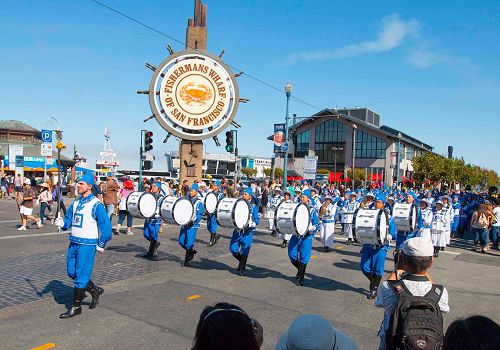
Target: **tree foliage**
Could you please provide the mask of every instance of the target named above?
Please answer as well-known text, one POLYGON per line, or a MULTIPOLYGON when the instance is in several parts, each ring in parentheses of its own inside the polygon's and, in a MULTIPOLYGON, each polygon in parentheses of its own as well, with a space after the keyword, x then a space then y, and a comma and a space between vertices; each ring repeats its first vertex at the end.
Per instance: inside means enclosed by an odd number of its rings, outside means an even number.
MULTIPOLYGON (((364 170, 359 168, 355 168, 354 173, 355 187, 358 188, 362 186, 364 181, 365 181, 365 172, 364 170)), ((347 175, 350 180, 352 185, 352 180, 353 178, 352 173, 352 169, 348 168, 347 171, 347 175)))
POLYGON ((247 178, 254 177, 257 173, 257 169, 249 168, 243 168, 242 167, 241 172, 247 176, 247 178))
POLYGON ((470 185, 474 187, 479 185, 484 188, 488 186, 495 186, 499 184, 499 175, 493 170, 465 163, 464 159, 450 159, 435 153, 428 152, 421 156, 417 156, 412 159, 415 180, 420 183, 430 184, 435 183, 445 183, 450 184, 458 183, 462 186, 470 185))
POLYGON ((330 170, 326 169, 318 169, 317 172, 317 174, 321 174, 323 175, 330 174, 330 170))

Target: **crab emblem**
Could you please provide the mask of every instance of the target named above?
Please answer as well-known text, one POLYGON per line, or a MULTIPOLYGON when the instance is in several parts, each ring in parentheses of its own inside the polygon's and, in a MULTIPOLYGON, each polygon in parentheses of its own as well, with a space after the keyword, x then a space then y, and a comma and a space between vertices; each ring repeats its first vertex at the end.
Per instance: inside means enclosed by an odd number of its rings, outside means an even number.
POLYGON ((190 82, 182 87, 179 93, 180 97, 186 105, 191 106, 200 106, 205 105, 208 100, 212 98, 213 93, 208 87, 202 84, 197 84, 190 82))

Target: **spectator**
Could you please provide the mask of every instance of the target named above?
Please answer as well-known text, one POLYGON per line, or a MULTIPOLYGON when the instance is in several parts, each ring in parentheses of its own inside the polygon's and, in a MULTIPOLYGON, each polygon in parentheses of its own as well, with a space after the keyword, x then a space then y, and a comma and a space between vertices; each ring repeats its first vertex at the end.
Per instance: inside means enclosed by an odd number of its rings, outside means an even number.
POLYGON ((21 195, 20 213, 22 217, 22 226, 18 228, 18 231, 23 231, 27 230, 27 221, 30 220, 36 222, 38 228, 41 228, 41 221, 35 218, 32 214, 34 205, 33 201, 35 196, 34 190, 31 187, 31 181, 27 178, 25 180, 24 189, 21 195))
MULTIPOLYGON (((21 174, 17 174, 17 176, 14 180, 14 187, 16 194, 16 198, 17 200, 20 196, 20 193, 23 191, 21 174)), ((30 184, 31 186, 31 181, 30 184)))
POLYGON ((190 190, 189 183, 188 185, 188 180, 183 180, 181 190, 182 188, 182 196, 187 196, 190 190))
POLYGON ((127 209, 126 204, 127 198, 134 190, 134 185, 131 180, 126 180, 123 184, 123 186, 118 195, 119 204, 118 202, 119 215, 118 222, 116 228, 116 234, 120 234, 120 228, 126 216, 127 219, 127 235, 133 235, 134 233, 132 232, 133 218, 131 214, 127 209))
POLYGON ((41 191, 39 195, 38 196, 38 201, 40 204, 40 210, 39 214, 41 225, 43 225, 44 219, 50 220, 51 224, 52 226, 53 224, 53 218, 52 218, 47 214, 45 214, 45 210, 48 209, 49 213, 52 213, 51 207, 52 201, 52 193, 51 191, 48 183, 45 182, 40 185, 41 189, 41 191))
POLYGON ((118 194, 120 187, 116 178, 112 176, 108 176, 102 190, 103 196, 103 201, 109 218, 111 219, 115 209, 115 207, 118 203, 118 194))
POLYGON ((8 189, 8 184, 6 175, 2 176, 0 184, 1 192, 1 197, 3 198, 7 196, 8 194, 7 187, 8 189))
MULTIPOLYGON (((387 281, 384 281, 378 292, 377 298, 374 306, 384 308, 384 318, 379 332, 380 342, 379 349, 385 349, 387 341, 392 342, 395 340, 389 338, 391 330, 389 326, 392 318, 394 317, 401 293, 410 294, 413 296, 426 297, 421 299, 427 301, 427 295, 433 288, 437 295, 437 286, 434 286, 428 272, 433 262, 434 248, 430 240, 420 237, 414 237, 404 242, 402 246, 402 265, 405 272, 401 275, 401 280, 397 281, 399 276, 392 272, 387 281)), ((438 302, 439 309, 445 313, 449 312, 448 295, 446 288, 442 287, 438 302)), ((441 330, 435 329, 437 333, 442 332, 442 317, 441 319, 441 330)), ((395 326, 399 330, 398 323, 395 326)))
POLYGON ((310 314, 300 316, 294 320, 286 332, 280 338, 276 346, 275 350, 321 350, 325 349, 332 350, 349 350, 358 349, 354 340, 344 333, 332 326, 329 320, 319 315, 310 314))
POLYGON ((496 198, 498 199, 495 199, 495 207, 494 207, 492 212, 494 216, 491 227, 491 231, 492 249, 498 250, 499 248, 499 241, 498 237, 500 230, 500 198, 496 198))
POLYGON ((263 329, 259 322, 251 318, 239 307, 235 305, 227 303, 217 303, 216 305, 205 307, 200 316, 196 331, 192 350, 216 350, 220 349, 229 350, 255 350, 260 349, 263 341, 263 329))
POLYGON ((489 238, 488 232, 494 217, 492 213, 488 210, 487 205, 481 204, 477 210, 473 213, 470 222, 471 230, 474 235, 474 246, 471 250, 477 250, 477 244, 480 243, 482 253, 485 253, 488 248, 488 244, 489 238))
POLYGON ((477 315, 462 319, 457 319, 450 324, 445 334, 443 350, 495 350, 500 348, 500 327, 496 322, 486 317, 477 315))

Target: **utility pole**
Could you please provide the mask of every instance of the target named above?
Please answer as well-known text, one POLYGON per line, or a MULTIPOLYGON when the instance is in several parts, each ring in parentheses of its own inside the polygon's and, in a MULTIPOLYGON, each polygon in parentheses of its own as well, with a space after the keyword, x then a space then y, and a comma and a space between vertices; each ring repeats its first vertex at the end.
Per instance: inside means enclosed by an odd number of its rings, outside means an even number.
POLYGON ((355 161, 356 141, 356 137, 357 125, 355 124, 352 125, 353 129, 353 136, 352 155, 352 191, 356 190, 355 189, 355 161))
MULTIPOLYGON (((286 105, 285 126, 285 141, 288 145, 288 132, 289 110, 289 101, 291 96, 291 92, 293 88, 292 84, 288 82, 285 86, 285 92, 287 100, 286 101, 286 105)), ((287 171, 288 153, 288 149, 287 149, 284 156, 283 182, 282 187, 284 190, 287 186, 287 171)))

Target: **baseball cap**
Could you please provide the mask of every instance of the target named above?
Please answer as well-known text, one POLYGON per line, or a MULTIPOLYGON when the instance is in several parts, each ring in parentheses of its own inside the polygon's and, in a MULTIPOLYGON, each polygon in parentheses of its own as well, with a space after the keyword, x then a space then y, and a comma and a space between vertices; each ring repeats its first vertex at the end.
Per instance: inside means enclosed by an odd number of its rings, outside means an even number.
POLYGON ((294 320, 286 332, 280 338, 276 346, 275 350, 353 350, 358 348, 353 339, 344 333, 333 327, 327 319, 319 315, 313 314, 306 314, 300 316, 294 320))
POLYGON ((420 237, 411 238, 404 242, 402 249, 403 253, 408 256, 419 257, 429 257, 433 256, 434 252, 434 248, 431 240, 426 238, 420 237))

